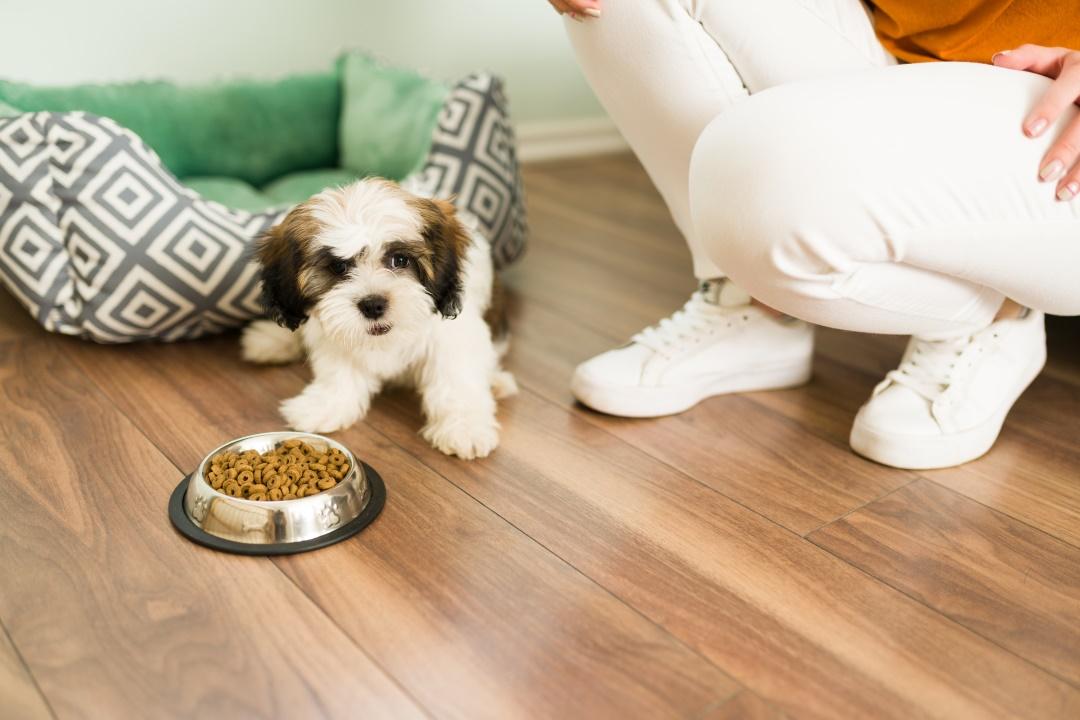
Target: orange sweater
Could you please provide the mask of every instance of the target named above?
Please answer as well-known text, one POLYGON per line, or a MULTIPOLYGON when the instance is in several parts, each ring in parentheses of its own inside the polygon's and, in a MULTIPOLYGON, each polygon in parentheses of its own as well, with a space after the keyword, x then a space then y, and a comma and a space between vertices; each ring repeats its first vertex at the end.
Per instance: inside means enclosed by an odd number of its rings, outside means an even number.
POLYGON ((1080 50, 1080 0, 872 0, 875 29, 883 45, 899 59, 910 62, 920 62, 936 60, 989 62, 994 53, 1028 43, 1080 50))

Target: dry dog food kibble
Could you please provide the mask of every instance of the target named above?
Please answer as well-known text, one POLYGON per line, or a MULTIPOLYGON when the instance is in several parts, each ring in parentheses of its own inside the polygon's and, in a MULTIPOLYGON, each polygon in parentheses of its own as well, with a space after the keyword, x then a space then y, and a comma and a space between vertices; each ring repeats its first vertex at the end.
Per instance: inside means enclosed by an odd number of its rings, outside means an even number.
POLYGON ((254 450, 218 453, 211 458, 206 477, 212 488, 228 495, 257 501, 268 500, 289 500, 315 494, 330 489, 343 479, 350 468, 347 456, 335 448, 320 450, 298 439, 283 441, 271 450, 261 454, 254 450))

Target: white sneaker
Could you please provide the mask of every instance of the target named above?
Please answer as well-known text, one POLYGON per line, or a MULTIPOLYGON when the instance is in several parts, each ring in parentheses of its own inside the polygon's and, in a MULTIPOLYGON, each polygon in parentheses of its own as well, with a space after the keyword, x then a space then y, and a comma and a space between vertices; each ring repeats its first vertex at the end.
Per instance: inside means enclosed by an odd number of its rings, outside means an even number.
POLYGON ((926 469, 954 466, 980 457, 993 446, 1009 409, 1046 363, 1046 346, 1043 313, 1029 310, 1020 318, 999 320, 974 335, 950 340, 932 341, 912 337, 901 362, 874 390, 869 401, 858 411, 850 436, 850 445, 858 454, 890 466, 911 469, 926 469))
POLYGON ((708 397, 719 394, 797 386, 810 380, 814 330, 809 324, 793 319, 778 319, 750 303, 750 297, 730 281, 720 280, 705 282, 680 311, 635 335, 630 343, 592 358, 576 368, 571 383, 572 394, 583 404, 609 414, 628 417, 652 417, 682 412, 708 397))

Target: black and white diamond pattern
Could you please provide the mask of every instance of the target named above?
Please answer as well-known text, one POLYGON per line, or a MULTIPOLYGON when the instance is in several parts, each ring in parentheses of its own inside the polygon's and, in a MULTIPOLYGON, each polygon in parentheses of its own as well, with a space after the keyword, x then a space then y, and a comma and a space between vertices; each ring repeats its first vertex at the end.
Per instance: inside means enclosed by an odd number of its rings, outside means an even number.
POLYGON ((77 296, 86 301, 93 301, 95 297, 125 259, 127 249, 115 242, 93 222, 91 218, 84 215, 85 210, 80 207, 71 207, 63 216, 61 223, 67 230, 64 239, 66 249, 71 261, 78 288, 77 296))
POLYGON ((177 318, 190 318, 195 305, 161 279, 143 268, 133 268, 110 293, 94 314, 94 321, 107 331, 126 336, 141 335, 155 338, 175 324, 177 318))
POLYGON ((81 179, 87 170, 99 155, 108 149, 116 136, 122 134, 122 129, 113 122, 105 118, 97 118, 98 122, 86 121, 81 113, 54 116, 55 121, 50 127, 51 149, 51 176, 57 184, 69 187, 81 179))
MULTIPOLYGON (((0 279, 47 329, 104 342, 125 342, 153 338, 169 340, 192 338, 237 326, 261 314, 258 268, 248 258, 250 241, 283 219, 283 210, 252 214, 205 200, 176 180, 140 138, 111 120, 83 113, 41 113, 0 118, 0 279)), ((501 82, 479 73, 453 87, 443 107, 425 166, 402 184, 420 194, 448 198, 477 220, 480 232, 490 239, 497 266, 512 262, 523 250, 526 232, 523 191, 501 82)))
POLYGON ((0 218, 4 215, 11 202, 14 194, 3 185, 0 185, 0 218))
POLYGON ((235 326, 258 315, 257 275, 245 256, 250 239, 280 219, 281 212, 255 214, 223 208, 182 187, 161 165, 156 155, 131 132, 106 119, 80 113, 34 113, 0 120, 0 273, 0 279, 46 328, 109 343, 163 337, 179 339, 235 326))
POLYGON ((233 285, 222 297, 215 309, 220 323, 224 326, 235 326, 239 323, 263 313, 261 302, 261 286, 257 266, 253 263, 245 266, 243 273, 236 280, 233 285))
POLYGON ((454 199, 456 204, 473 214, 479 221, 481 232, 490 240, 496 265, 502 267, 516 260, 524 250, 527 232, 524 193, 516 155, 515 142, 501 81, 489 74, 475 74, 465 79, 452 89, 443 107, 426 164, 421 171, 406 181, 406 187, 415 192, 454 199))
POLYGON ((148 231, 171 210, 178 200, 174 193, 168 190, 156 175, 160 174, 160 168, 148 168, 130 153, 118 153, 111 156, 93 176, 78 195, 77 201, 92 212, 114 235, 132 245, 137 245, 148 237, 148 231))
POLYGON ((8 215, 8 219, 0 228, 0 263, 8 277, 14 278, 20 287, 24 296, 31 298, 34 305, 39 308, 43 299, 48 295, 66 262, 66 256, 58 246, 58 235, 55 225, 49 217, 32 204, 24 204, 8 215))
POLYGON ((477 218, 485 229, 489 227, 503 227, 506 223, 506 215, 510 210, 504 199, 503 193, 505 186, 494 174, 478 163, 468 166, 462 187, 462 197, 468 202, 465 208, 477 218))
POLYGON ((439 116, 433 139, 435 145, 441 145, 463 151, 468 150, 478 125, 484 102, 483 95, 459 85, 449 95, 439 116))
POLYGON ((422 196, 448 198, 453 196, 453 188, 460 186, 459 179, 461 175, 462 159, 458 156, 432 150, 429 154, 425 165, 421 170, 405 179, 402 184, 409 191, 422 196))
POLYGON ((15 223, 4 245, 4 253, 30 276, 36 276, 50 256, 51 244, 43 231, 31 221, 25 217, 20 221, 15 223))
POLYGON ((224 277, 241 257, 250 236, 241 236, 230 233, 215 225, 191 208, 187 208, 175 216, 172 222, 161 231, 148 248, 147 255, 186 284, 202 294, 209 294, 219 285, 224 277))
POLYGON ((44 138, 40 128, 34 120, 36 114, 24 114, 8 119, 0 128, 0 170, 19 182, 24 182, 42 165, 48 160, 48 156, 40 151, 44 138))

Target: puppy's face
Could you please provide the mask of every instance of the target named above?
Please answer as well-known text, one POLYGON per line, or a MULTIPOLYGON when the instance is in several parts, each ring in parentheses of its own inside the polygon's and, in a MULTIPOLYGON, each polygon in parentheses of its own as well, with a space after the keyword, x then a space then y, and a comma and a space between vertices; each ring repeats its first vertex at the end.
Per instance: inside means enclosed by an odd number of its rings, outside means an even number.
POLYGON ((327 190, 292 210, 281 223, 270 230, 256 245, 256 257, 262 266, 263 302, 273 320, 294 330, 311 315, 317 317, 328 334, 351 347, 374 342, 381 337, 408 334, 430 320, 433 313, 453 318, 460 308, 462 266, 469 239, 449 203, 416 197, 388 181, 370 178, 340 189, 327 190))

